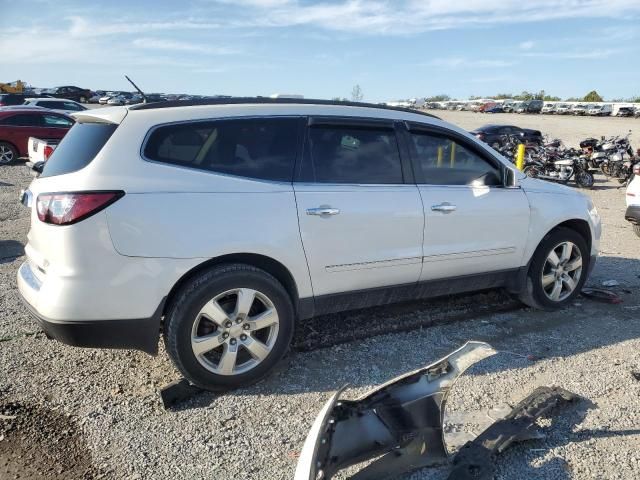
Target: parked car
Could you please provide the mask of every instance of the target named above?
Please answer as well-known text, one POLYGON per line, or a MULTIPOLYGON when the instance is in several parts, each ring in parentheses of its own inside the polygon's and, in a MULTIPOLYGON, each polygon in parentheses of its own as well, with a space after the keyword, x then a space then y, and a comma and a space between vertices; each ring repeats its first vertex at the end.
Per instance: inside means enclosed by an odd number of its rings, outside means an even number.
POLYGON ((640 163, 636 163, 633 168, 634 176, 632 180, 627 187, 626 194, 626 202, 627 208, 625 214, 625 219, 630 222, 636 235, 640 237, 640 163))
POLYGON ((117 92, 106 92, 99 100, 99 104, 101 104, 106 105, 109 100, 114 97, 118 96, 121 93, 117 92))
POLYGON ((480 140, 490 145, 499 144, 505 135, 518 135, 524 142, 531 143, 541 143, 543 138, 540 130, 526 129, 511 125, 488 124, 471 131, 470 133, 480 140))
POLYGON ((577 104, 572 107, 571 112, 573 115, 577 115, 581 116, 586 114, 588 107, 586 104, 577 104))
POLYGON ((618 112, 617 111, 616 116, 621 117, 630 117, 634 116, 634 108, 632 107, 619 107, 618 112))
POLYGON ((515 107, 514 111, 517 113, 540 113, 542 109, 543 104, 543 100, 529 100, 527 101, 521 102, 515 107))
POLYGON ((563 115, 571 113, 572 105, 565 103, 560 103, 562 104, 557 104, 555 108, 555 113, 558 114, 563 115))
POLYGON ((483 110, 484 113, 504 113, 503 106, 499 104, 495 104, 483 110))
POLYGON ((23 104, 27 98, 51 98, 46 95, 28 94, 22 94, 24 93, 16 94, 0 94, 0 107, 14 106, 18 106, 23 104))
POLYGON ((606 116, 611 115, 612 111, 612 104, 605 104, 603 105, 591 105, 586 113, 592 116, 606 116))
POLYGON ((45 91, 46 94, 56 98, 60 98, 72 100, 83 103, 85 103, 94 95, 90 90, 81 88, 74 86, 63 86, 50 89, 45 91))
POLYGON ((156 354, 161 327, 168 353, 187 380, 205 389, 222 390, 252 383, 270 373, 288 351, 296 323, 312 316, 391 302, 503 286, 534 308, 557 309, 573 303, 594 264, 599 246, 600 220, 590 198, 565 187, 527 177, 488 146, 453 125, 423 113, 349 102, 267 99, 228 99, 208 101, 154 103, 87 111, 54 152, 21 200, 32 209, 26 259, 18 271, 18 290, 48 336, 76 346, 133 348, 156 354))
POLYGON ((99 103, 100 98, 102 98, 106 93, 107 92, 100 90, 98 90, 94 92, 93 96, 92 96, 88 99, 88 103, 97 104, 99 103))
POLYGON ((75 121, 69 116, 36 107, 9 107, 0 110, 0 164, 8 164, 22 157, 28 157, 28 137, 35 137, 45 139, 62 139, 75 121))
POLYGON ((46 162, 53 152, 59 143, 59 139, 53 139, 45 140, 33 137, 29 137, 28 142, 28 156, 30 164, 35 164, 39 162, 46 162))
POLYGON ((541 113, 546 114, 551 114, 555 113, 555 104, 551 103, 546 103, 542 108, 541 113))
POLYGON ((85 106, 77 102, 71 100, 51 98, 28 98, 23 105, 36 106, 49 109, 61 113, 70 114, 75 112, 87 110, 85 106))

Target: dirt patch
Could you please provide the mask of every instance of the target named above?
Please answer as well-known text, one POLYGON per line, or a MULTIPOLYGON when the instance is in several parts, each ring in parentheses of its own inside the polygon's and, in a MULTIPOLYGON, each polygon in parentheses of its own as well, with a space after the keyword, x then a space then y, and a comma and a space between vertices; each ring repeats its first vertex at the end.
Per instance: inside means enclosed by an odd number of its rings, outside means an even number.
POLYGON ((39 406, 21 404, 16 402, 0 403, 0 479, 66 480, 75 479, 92 479, 101 477, 92 465, 91 456, 78 427, 70 417, 39 406))

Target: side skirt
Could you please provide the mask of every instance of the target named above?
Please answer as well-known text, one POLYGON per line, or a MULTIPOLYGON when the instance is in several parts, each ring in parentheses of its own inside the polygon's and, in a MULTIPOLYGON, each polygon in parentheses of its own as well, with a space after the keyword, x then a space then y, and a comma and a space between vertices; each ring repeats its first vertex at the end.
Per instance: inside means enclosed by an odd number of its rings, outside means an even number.
POLYGON ((415 283, 325 295, 313 298, 300 299, 298 312, 301 319, 309 318, 320 315, 414 300, 475 291, 494 288, 507 288, 511 293, 520 291, 526 280, 527 267, 520 268, 512 269, 415 283))

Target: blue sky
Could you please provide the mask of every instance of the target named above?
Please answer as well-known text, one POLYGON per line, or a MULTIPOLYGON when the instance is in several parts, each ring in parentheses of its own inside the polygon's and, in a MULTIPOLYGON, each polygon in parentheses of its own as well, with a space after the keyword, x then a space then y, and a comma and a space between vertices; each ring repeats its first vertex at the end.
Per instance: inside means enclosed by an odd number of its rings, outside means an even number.
POLYGON ((202 94, 267 95, 274 93, 298 93, 314 98, 349 97, 354 84, 360 84, 366 101, 381 101, 446 93, 455 97, 542 89, 560 97, 581 96, 594 88, 606 98, 640 96, 640 0, 322 0, 146 0, 138 1, 0 0, 0 81, 23 80, 37 87, 75 85, 95 89, 131 89, 122 76, 126 73, 146 91, 202 94))

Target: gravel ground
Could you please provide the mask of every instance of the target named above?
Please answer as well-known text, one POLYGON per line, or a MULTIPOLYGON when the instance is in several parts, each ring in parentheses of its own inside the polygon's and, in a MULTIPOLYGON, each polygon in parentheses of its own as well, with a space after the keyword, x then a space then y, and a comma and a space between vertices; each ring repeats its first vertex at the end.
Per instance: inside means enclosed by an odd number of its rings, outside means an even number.
MULTIPOLYGON (((202 478, 291 479, 304 438, 319 409, 333 391, 348 382, 351 386, 346 395, 355 397, 387 379, 429 363, 471 339, 487 341, 502 353, 475 366, 453 387, 450 410, 486 410, 515 403, 539 385, 560 385, 585 397, 577 404, 558 411, 553 421, 540 422, 547 437, 515 446, 497 458, 498 479, 579 479, 640 479, 640 383, 631 373, 640 369, 640 269, 639 240, 623 218, 624 194, 615 184, 600 181, 591 194, 603 218, 604 230, 601 255, 589 285, 616 278, 621 284, 616 289, 625 302, 616 306, 580 299, 570 308, 549 314, 520 307, 500 291, 361 311, 316 319, 299 330, 289 367, 256 386, 224 395, 200 394, 170 411, 164 411, 156 391, 178 376, 163 350, 154 358, 138 352, 76 349, 45 339, 18 299, 15 280, 28 228, 27 210, 17 203, 17 192, 30 182, 25 168, 19 165, 0 168, 0 478, 70 479, 81 478, 197 479, 202 478)), ((489 121, 514 122, 523 126, 536 126, 573 144, 586 135, 622 133, 640 121, 636 120, 564 118, 535 116, 485 115, 463 112, 435 112, 469 129, 489 121)), ((404 479, 446 479, 446 468, 418 471, 404 479)))

